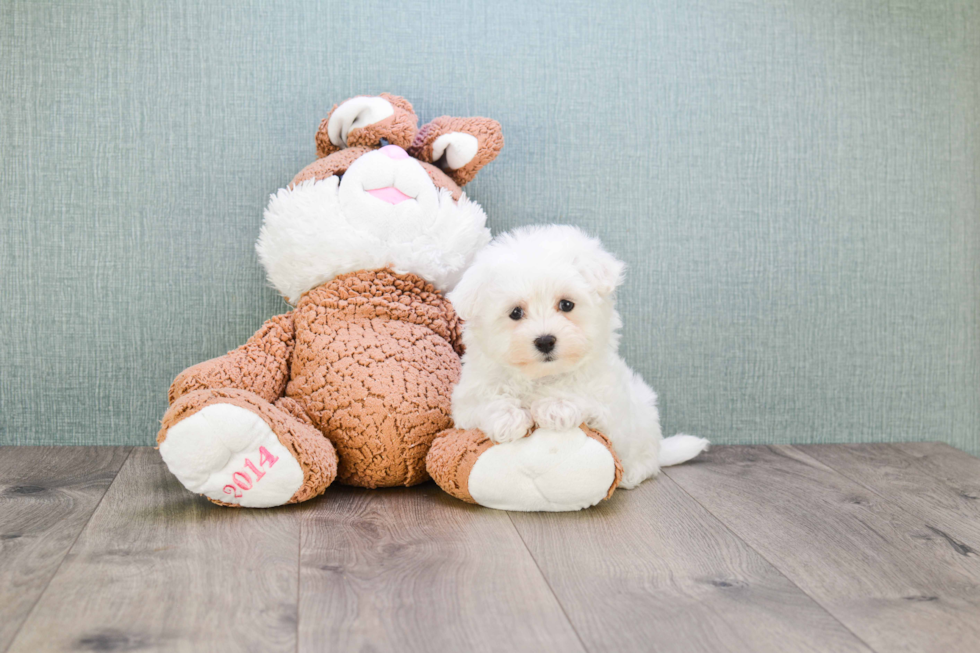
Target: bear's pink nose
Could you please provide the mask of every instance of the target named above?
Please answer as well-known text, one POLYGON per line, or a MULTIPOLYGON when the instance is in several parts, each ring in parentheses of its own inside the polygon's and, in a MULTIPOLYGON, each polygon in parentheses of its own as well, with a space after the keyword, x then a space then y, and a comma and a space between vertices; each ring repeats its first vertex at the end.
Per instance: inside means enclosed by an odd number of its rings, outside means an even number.
POLYGON ((409 156, 405 150, 396 145, 390 144, 380 148, 380 151, 386 154, 390 158, 396 160, 408 158, 409 156))

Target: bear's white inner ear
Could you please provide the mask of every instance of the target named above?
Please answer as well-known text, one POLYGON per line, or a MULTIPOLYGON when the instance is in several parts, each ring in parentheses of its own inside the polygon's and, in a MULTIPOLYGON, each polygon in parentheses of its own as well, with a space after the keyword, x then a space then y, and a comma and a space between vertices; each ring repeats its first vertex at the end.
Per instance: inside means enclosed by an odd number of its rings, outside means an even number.
POLYGON ((333 112, 328 122, 328 135, 332 144, 341 148, 346 148, 348 135, 352 129, 365 127, 393 115, 394 111, 392 104, 383 98, 374 96, 363 96, 349 99, 337 107, 333 112))
POLYGON ((432 146, 432 160, 437 161, 445 155, 446 166, 454 170, 461 168, 473 160, 479 149, 478 139, 473 135, 462 132, 450 132, 437 137, 432 146))

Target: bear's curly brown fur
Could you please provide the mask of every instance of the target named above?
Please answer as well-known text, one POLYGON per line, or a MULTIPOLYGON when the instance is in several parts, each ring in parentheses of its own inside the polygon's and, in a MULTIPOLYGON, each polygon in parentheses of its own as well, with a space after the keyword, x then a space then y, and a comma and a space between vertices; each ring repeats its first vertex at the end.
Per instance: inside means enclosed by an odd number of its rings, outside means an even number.
POLYGON ((460 373, 460 325, 450 303, 429 284, 417 276, 381 270, 352 273, 337 278, 305 295, 292 315, 297 335, 286 393, 302 405, 318 429, 332 441, 340 456, 338 480, 346 484, 370 487, 413 485, 428 479, 424 458, 436 433, 451 426, 450 395, 460 373))
POLYGON ((367 487, 414 485, 428 479, 424 460, 435 435, 451 426, 450 395, 460 371, 460 323, 450 303, 427 282, 415 275, 375 269, 342 275, 304 295, 294 311, 269 319, 247 343, 226 355, 188 368, 175 379, 170 390, 171 406, 164 417, 157 443, 164 442, 168 428, 213 402, 229 403, 259 414, 299 460, 304 470, 304 485, 291 502, 319 494, 335 477, 345 484, 367 487))

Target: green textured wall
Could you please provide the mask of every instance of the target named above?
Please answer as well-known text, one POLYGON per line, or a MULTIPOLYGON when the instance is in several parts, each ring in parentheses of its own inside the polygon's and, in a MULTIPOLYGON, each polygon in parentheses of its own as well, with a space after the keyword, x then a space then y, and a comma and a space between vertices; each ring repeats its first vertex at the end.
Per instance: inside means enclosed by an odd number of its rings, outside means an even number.
POLYGON ((165 405, 167 385, 181 368, 235 347, 284 305, 264 280, 252 248, 267 196, 314 157, 313 131, 334 103, 357 93, 393 92, 410 98, 424 121, 443 113, 493 116, 505 126, 506 150, 467 190, 486 207, 494 231, 545 220, 574 223, 595 231, 631 268, 621 301, 626 325, 624 353, 660 393, 666 431, 699 433, 719 442, 817 442, 938 439, 980 454, 980 3, 958 0, 942 2, 717 0, 712 2, 453 2, 363 0, 349 4, 136 0, 126 3, 4 1, 0 6, 0 443, 150 443, 165 405))

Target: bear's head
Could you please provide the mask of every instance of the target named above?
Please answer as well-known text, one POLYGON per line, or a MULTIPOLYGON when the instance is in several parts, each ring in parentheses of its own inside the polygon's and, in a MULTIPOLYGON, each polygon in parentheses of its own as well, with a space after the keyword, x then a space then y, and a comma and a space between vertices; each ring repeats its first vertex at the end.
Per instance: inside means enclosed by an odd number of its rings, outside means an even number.
POLYGON ((414 273, 444 292, 452 288, 476 252, 491 240, 484 211, 460 189, 497 156, 504 142, 499 123, 490 119, 440 117, 420 128, 411 104, 402 98, 384 93, 378 96, 358 96, 335 106, 317 130, 316 139, 318 159, 299 172, 289 185, 270 197, 256 249, 272 285, 293 305, 303 294, 343 273, 389 267, 397 273, 414 273))

